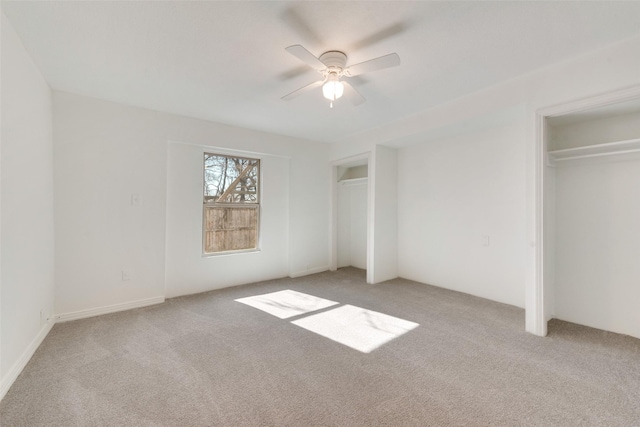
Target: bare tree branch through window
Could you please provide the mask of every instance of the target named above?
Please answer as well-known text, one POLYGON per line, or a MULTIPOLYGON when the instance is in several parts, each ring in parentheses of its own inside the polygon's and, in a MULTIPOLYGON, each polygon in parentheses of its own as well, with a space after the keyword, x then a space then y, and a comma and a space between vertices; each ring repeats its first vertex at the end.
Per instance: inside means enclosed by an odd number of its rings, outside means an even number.
POLYGON ((211 254, 221 252, 257 249, 258 237, 259 203, 260 160, 256 159, 205 153, 204 158, 204 254, 211 254))

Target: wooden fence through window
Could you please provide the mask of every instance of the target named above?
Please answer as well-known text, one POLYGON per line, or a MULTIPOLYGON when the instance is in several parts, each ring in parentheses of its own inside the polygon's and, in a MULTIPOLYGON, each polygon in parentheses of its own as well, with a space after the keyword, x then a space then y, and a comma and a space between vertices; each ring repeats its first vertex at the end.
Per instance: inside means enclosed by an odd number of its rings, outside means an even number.
POLYGON ((241 206, 235 207, 205 206, 204 210, 205 242, 204 253, 211 253, 236 250, 257 249, 258 212, 258 208, 241 206))

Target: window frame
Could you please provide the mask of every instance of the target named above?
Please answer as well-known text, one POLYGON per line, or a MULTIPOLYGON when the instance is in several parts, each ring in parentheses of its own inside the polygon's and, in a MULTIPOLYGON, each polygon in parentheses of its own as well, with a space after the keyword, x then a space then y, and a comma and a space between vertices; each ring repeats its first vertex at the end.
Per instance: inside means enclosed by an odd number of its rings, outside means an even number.
POLYGON ((202 159, 202 192, 201 190, 202 202, 202 257, 212 257, 248 253, 260 252, 261 248, 261 225, 262 169, 262 158, 258 157, 251 157, 241 154, 228 154, 204 151, 202 159), (257 161, 257 173, 258 181, 256 191, 256 202, 247 203, 219 202, 212 201, 205 199, 212 196, 205 196, 206 174, 206 168, 204 163, 207 156, 217 156, 221 157, 257 161), (206 252, 206 211, 207 207, 248 208, 256 209, 256 242, 255 247, 251 248, 227 250, 214 252, 206 252))

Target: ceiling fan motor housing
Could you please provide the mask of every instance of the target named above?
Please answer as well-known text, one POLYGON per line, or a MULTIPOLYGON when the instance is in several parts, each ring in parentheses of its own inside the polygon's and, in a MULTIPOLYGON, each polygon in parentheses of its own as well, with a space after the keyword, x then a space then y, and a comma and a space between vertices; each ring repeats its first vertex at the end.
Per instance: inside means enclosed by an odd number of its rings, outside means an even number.
POLYGON ((347 60, 347 56, 343 52, 337 51, 329 51, 322 54, 319 58, 320 61, 327 66, 327 70, 330 72, 339 72, 340 75, 346 64, 347 60))

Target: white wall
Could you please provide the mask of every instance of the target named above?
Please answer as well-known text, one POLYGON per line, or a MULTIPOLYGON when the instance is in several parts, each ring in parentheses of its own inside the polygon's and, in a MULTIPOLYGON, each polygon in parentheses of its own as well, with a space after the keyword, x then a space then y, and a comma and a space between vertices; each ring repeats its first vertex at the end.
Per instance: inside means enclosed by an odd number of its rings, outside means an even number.
MULTIPOLYGON (((337 191, 337 201, 336 224, 337 230, 336 234, 337 268, 347 267, 351 265, 351 192, 350 187, 346 187, 339 182, 336 187, 337 191)), ((366 207, 365 214, 366 216, 366 207)), ((366 243, 366 234, 365 241, 366 243)))
POLYGON ((2 14, 1 31, 2 92, 1 99, 2 109, 1 130, 2 152, 0 169, 1 173, 1 222, 0 329, 1 352, 0 357, 0 399, 6 391, 46 334, 52 323, 46 320, 53 312, 54 298, 54 254, 52 144, 52 110, 50 89, 26 51, 4 14, 2 14))
POLYGON ((166 278, 167 296, 174 296, 287 276, 289 272, 289 169, 290 158, 268 155, 261 153, 234 152, 217 148, 170 142, 168 151, 167 198, 167 252, 166 278), (234 154, 261 159, 261 171, 260 237, 260 251, 202 257, 202 247, 203 175, 202 170, 204 151, 220 154, 234 154))
MULTIPOLYGON (((138 302, 155 302, 165 296, 174 296, 296 273, 301 274, 328 268, 328 197, 327 145, 320 144, 132 107, 54 91, 54 140, 56 231, 59 238, 56 250, 56 312, 61 315, 138 302), (201 233, 191 234, 192 240, 187 241, 177 236, 201 227, 201 199, 195 206, 182 209, 174 204, 181 196, 190 197, 202 188, 201 146, 212 146, 265 154, 265 159, 289 157, 288 182, 282 174, 268 178, 267 189, 280 195, 277 200, 289 200, 289 209, 278 207, 278 221, 289 222, 278 243, 270 246, 273 250, 289 247, 289 257, 284 260, 279 256, 273 266, 266 259, 254 270, 231 267, 221 259, 201 259, 201 233), (183 257, 196 247, 199 267, 192 272, 193 264, 183 257), (141 206, 131 206, 132 193, 140 196, 141 206), (188 143, 180 148, 172 147, 168 150, 169 141, 188 143), (122 281, 121 270, 129 271, 130 281, 122 281), (186 184, 197 185, 189 192, 181 187, 186 184), (175 159, 167 166, 167 155, 176 155, 175 159), (217 278, 220 271, 225 271, 224 279, 217 278)), ((267 160, 280 170, 287 168, 283 160, 267 160)))
POLYGON ((166 182, 166 137, 161 114, 154 112, 54 91, 54 145, 56 256, 56 314, 66 318, 73 317, 75 313, 138 301, 155 301, 164 295, 164 281, 166 182), (132 206, 132 194, 139 194, 140 206, 132 206), (122 281, 122 271, 128 272, 130 280, 122 281))
POLYGON ((525 172, 523 168, 525 147, 521 122, 505 126, 435 142, 400 149, 398 158, 399 252, 399 276, 518 306, 524 308, 525 224, 525 172), (483 240, 484 235, 489 238, 488 247, 483 240))
MULTIPOLYGON (((555 169, 555 269, 554 316, 560 319, 634 336, 640 338, 640 264, 638 260, 640 249, 640 154, 634 153, 560 162, 555 169)), ((640 138, 640 114, 627 115, 573 124, 554 129, 558 144, 569 146, 591 145, 597 142, 604 143, 619 139, 640 138)))
POLYGON ((367 222, 368 190, 367 179, 352 183, 348 182, 339 184, 338 189, 338 268, 342 267, 351 266, 363 269, 367 268, 366 262, 367 248, 367 222))
POLYGON ((640 160, 603 160, 594 164, 577 162, 560 166, 556 170, 556 229, 555 314, 557 318, 598 328, 640 337, 640 265, 638 259, 640 245, 640 160))
POLYGON ((395 149, 382 146, 376 146, 373 152, 372 166, 370 165, 369 170, 373 199, 373 212, 370 239, 373 243, 369 256, 373 258, 369 262, 371 272, 368 276, 371 283, 378 283, 398 277, 398 202, 397 193, 399 188, 398 181, 397 154, 395 149))
POLYGON ((328 250, 329 246, 330 194, 330 170, 327 166, 329 162, 329 144, 310 143, 290 138, 279 137, 281 147, 276 154, 290 156, 290 191, 289 232, 290 242, 289 246, 290 260, 289 272, 291 276, 304 275, 329 269, 329 257, 328 250))

